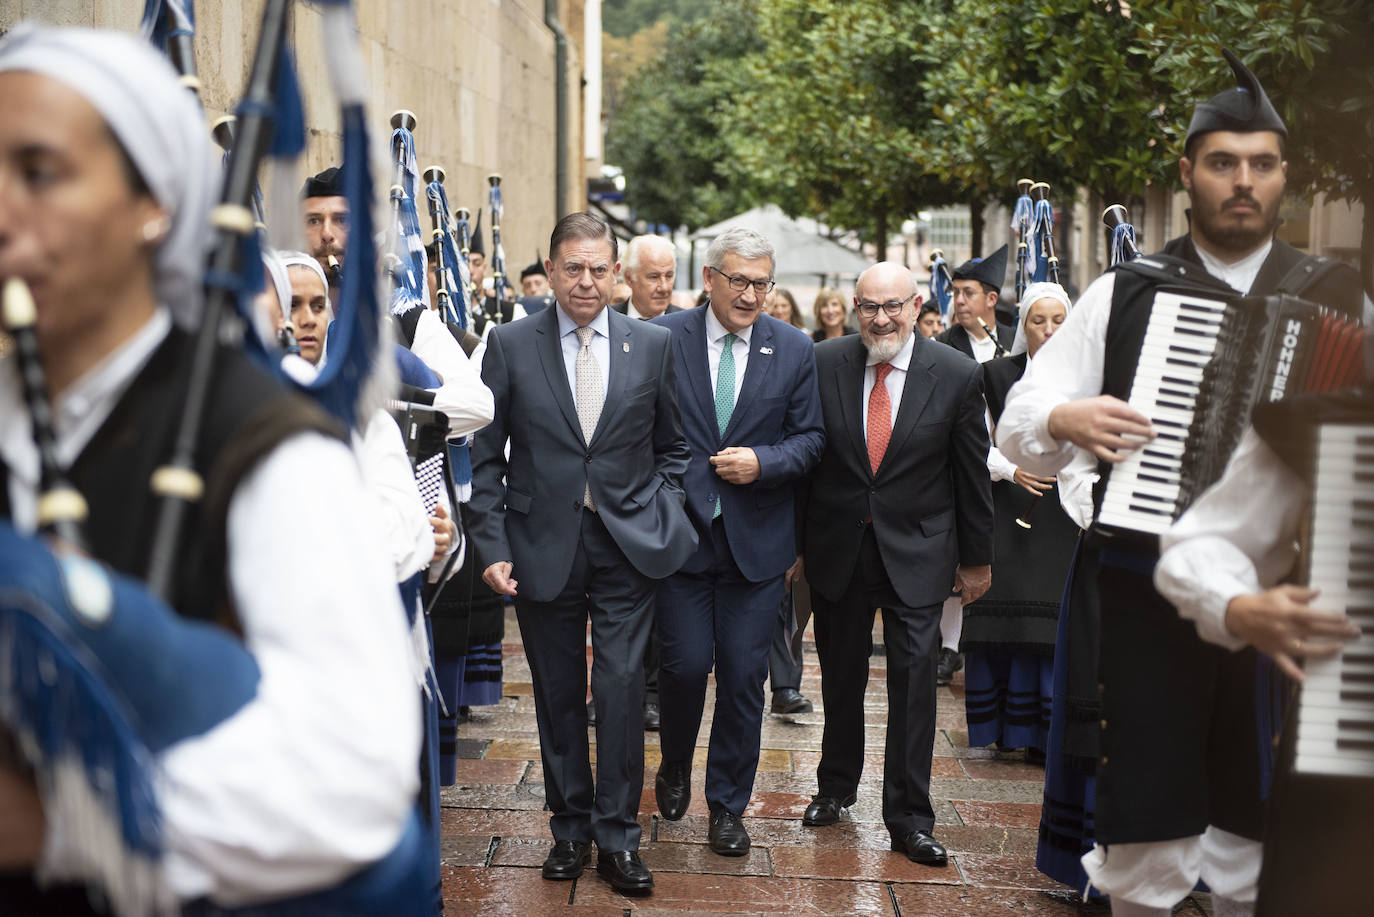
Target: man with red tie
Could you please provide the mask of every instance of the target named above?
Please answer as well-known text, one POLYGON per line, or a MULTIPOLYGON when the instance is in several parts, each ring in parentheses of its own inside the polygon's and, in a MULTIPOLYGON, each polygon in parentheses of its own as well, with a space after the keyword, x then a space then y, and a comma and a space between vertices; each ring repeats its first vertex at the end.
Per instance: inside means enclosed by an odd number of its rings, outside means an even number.
POLYGON ((867 269, 856 284, 855 308, 860 334, 821 342, 815 351, 827 446, 812 478, 804 515, 803 554, 811 591, 825 711, 822 757, 817 770, 818 793, 804 814, 804 825, 834 825, 842 809, 854 802, 863 762, 863 704, 874 611, 881 607, 888 668, 888 716, 882 811, 895 849, 919 864, 946 865, 946 850, 932 835, 935 820, 928 791, 934 738, 936 672, 941 604, 957 585, 966 604, 979 598, 991 582, 993 507, 986 462, 988 446, 980 366, 961 353, 912 333, 921 302, 908 269, 887 261, 867 269))

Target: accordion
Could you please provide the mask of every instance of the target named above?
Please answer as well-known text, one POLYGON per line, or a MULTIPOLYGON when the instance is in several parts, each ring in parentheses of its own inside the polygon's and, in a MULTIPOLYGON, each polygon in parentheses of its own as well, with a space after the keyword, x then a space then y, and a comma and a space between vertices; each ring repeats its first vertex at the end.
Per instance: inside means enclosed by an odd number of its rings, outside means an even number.
MULTIPOLYGON (((432 514, 439 501, 440 490, 446 485, 446 450, 449 422, 445 414, 418 400, 391 401, 390 411, 401 430, 406 449, 426 511, 432 514)), ((420 398, 427 396, 431 406, 434 393, 406 386, 403 395, 420 398)))
POLYGON ((1363 327, 1333 311, 1294 296, 1227 297, 1214 294, 1161 290, 1156 293, 1128 401, 1132 407, 1150 419, 1158 435, 1111 468, 1096 523, 1105 528, 1154 535, 1164 532, 1220 475, 1245 430, 1254 407, 1299 392, 1334 390, 1354 383, 1363 376, 1363 327))
POLYGON ((1354 914, 1368 911, 1368 891, 1362 878, 1370 860, 1368 819, 1354 814, 1374 811, 1374 420, 1349 417, 1316 422, 1294 446, 1305 454, 1294 466, 1310 485, 1311 498, 1301 540, 1303 551, 1298 567, 1309 586, 1321 591, 1313 606, 1323 611, 1344 611, 1364 632, 1345 644, 1339 654, 1329 659, 1308 659, 1304 664, 1304 680, 1287 710, 1274 781, 1256 914, 1260 917, 1286 917, 1293 914, 1354 914))

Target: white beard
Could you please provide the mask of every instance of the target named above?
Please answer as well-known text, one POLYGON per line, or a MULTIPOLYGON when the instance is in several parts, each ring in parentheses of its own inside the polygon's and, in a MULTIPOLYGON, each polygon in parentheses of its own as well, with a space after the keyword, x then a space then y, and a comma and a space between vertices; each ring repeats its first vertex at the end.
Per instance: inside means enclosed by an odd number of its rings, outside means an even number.
POLYGON ((910 334, 904 336, 899 333, 895 335, 886 335, 879 337, 871 337, 866 334, 862 336, 869 355, 879 362, 889 362, 903 349, 910 334))

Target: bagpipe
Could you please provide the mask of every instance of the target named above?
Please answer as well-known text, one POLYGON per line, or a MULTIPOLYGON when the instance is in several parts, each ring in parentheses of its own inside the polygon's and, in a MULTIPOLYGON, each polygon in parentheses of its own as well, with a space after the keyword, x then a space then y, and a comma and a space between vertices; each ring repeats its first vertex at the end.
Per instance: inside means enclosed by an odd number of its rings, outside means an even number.
MULTIPOLYGON (((0 761, 32 774, 48 823, 63 825, 65 879, 91 886, 118 916, 180 912, 162 873, 166 838, 157 794, 158 755, 175 744, 211 730, 253 701, 260 677, 257 662, 241 641, 224 628, 180 615, 170 604, 193 506, 203 498, 207 484, 196 459, 223 337, 262 285, 259 221, 253 207, 263 155, 298 154, 305 144, 303 119, 287 42, 292 0, 266 0, 253 62, 226 153, 222 199, 210 216, 217 237, 207 261, 205 309, 178 391, 184 393, 171 454, 149 481, 158 505, 146 576, 142 580, 114 572, 85 551, 86 502, 61 472, 31 297, 18 279, 6 282, 2 316, 10 333, 41 470, 37 538, 0 521, 0 733, 12 734, 19 762, 0 761)), ((347 253, 354 268, 345 277, 329 366, 309 385, 292 381, 254 335, 244 335, 243 346, 286 384, 302 390, 346 424, 355 422, 359 392, 377 356, 379 320, 371 262, 370 183, 361 63, 351 5, 344 0, 320 3, 332 75, 343 105, 345 182, 355 218, 347 253)), ((328 890, 237 910, 198 904, 196 913, 274 916, 301 913, 372 915, 431 914, 435 867, 416 816, 391 853, 328 890)), ((167 50, 189 90, 197 90, 192 52, 194 17, 189 0, 147 0, 142 34, 167 50)))
POLYGON ((1017 253, 1015 275, 1015 285, 1018 309, 1023 292, 1032 282, 1060 282, 1060 269, 1059 260, 1055 253, 1053 208, 1048 199, 1050 188, 1048 183, 1023 178, 1017 182, 1018 194, 1013 210, 1011 227, 1017 238, 1017 253))

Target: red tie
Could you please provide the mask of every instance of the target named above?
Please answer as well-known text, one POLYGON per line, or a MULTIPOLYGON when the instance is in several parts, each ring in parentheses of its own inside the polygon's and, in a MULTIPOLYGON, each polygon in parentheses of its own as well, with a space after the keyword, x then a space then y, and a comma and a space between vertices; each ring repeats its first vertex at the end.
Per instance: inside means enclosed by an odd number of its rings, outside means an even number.
POLYGON ((867 423, 867 444, 871 470, 876 475, 891 436, 892 422, 891 402, 885 382, 886 377, 894 367, 889 363, 875 364, 875 380, 869 399, 867 423))

